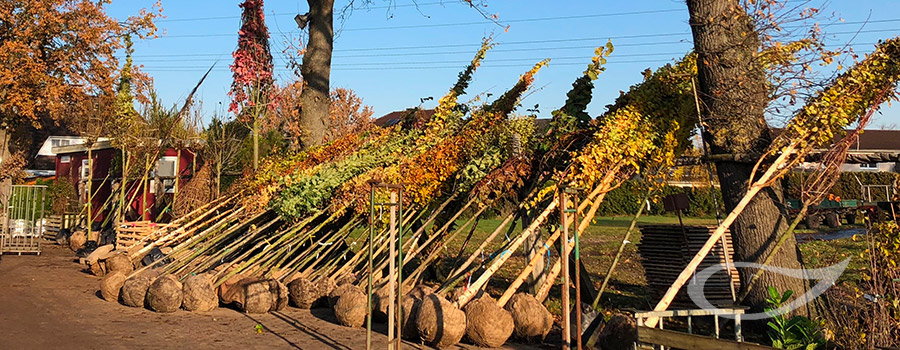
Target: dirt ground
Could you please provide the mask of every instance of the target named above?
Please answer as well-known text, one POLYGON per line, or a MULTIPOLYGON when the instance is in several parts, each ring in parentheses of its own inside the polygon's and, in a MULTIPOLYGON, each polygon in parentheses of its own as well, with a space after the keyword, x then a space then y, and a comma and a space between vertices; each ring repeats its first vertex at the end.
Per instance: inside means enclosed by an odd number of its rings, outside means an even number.
MULTIPOLYGON (((45 245, 42 255, 4 256, 0 262, 0 349, 238 349, 365 349, 366 331, 361 328, 348 328, 336 324, 330 309, 303 310, 289 308, 284 311, 262 315, 249 315, 226 308, 220 308, 208 313, 191 313, 184 311, 163 315, 144 309, 127 307, 103 300, 98 296, 99 278, 81 271, 71 251, 55 245, 45 245)), ((386 349, 385 325, 378 325, 380 333, 373 334, 373 349, 386 349)), ((530 349, 549 348, 545 346, 536 347, 510 343, 508 349, 530 349)), ((430 349, 424 346, 408 343, 403 348, 430 349)), ((478 349, 474 346, 461 344, 459 348, 478 349)))

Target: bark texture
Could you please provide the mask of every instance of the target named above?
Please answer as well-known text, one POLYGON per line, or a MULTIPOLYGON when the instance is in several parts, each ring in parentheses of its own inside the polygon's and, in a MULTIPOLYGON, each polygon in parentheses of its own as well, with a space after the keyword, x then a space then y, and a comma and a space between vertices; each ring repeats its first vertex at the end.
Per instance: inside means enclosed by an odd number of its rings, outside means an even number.
MULTIPOLYGON (((695 50, 697 54, 699 90, 702 101, 702 115, 707 127, 705 138, 713 155, 762 154, 771 142, 771 136, 764 117, 764 112, 768 99, 765 70, 754 61, 761 44, 753 22, 737 0, 687 0, 695 50)), ((732 225, 735 261, 760 263, 770 249, 777 235, 788 227, 779 184, 761 191, 732 225)), ((754 163, 722 161, 716 164, 726 210, 731 211, 746 192, 754 163)), ((758 312, 764 307, 768 286, 773 286, 781 292, 789 289, 800 295, 806 291, 806 284, 801 280, 767 272, 762 275, 754 290, 750 291, 745 303, 758 312)), ((772 266, 796 269, 800 268, 795 241, 792 236, 782 250, 773 258, 772 266)), ((748 280, 756 269, 743 268, 739 271, 743 282, 748 280)))
POLYGON ((303 57, 301 72, 304 84, 300 97, 301 105, 300 123, 303 129, 301 140, 304 148, 315 146, 322 143, 326 134, 326 123, 329 117, 330 105, 330 75, 334 33, 333 28, 333 12, 334 0, 308 0, 309 10, 309 37, 306 51, 303 57))

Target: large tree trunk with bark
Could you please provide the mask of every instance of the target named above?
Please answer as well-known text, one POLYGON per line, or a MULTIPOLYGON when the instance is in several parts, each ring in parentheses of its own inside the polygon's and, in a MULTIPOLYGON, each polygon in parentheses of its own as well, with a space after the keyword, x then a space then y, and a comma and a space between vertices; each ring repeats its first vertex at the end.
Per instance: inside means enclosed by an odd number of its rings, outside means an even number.
MULTIPOLYGON (((702 99, 702 115, 707 125, 706 139, 712 154, 761 155, 771 143, 771 137, 764 116, 768 100, 765 70, 754 61, 760 45, 754 23, 741 6, 739 0, 687 0, 698 66, 699 91, 702 99)), ((760 263, 771 249, 776 236, 787 228, 780 185, 775 185, 759 193, 732 225, 735 261, 760 263)), ((731 211, 746 193, 753 164, 744 162, 718 162, 716 166, 726 210, 731 211)), ((744 302, 758 312, 764 307, 768 287, 773 286, 781 292, 789 289, 800 295, 806 291, 805 281, 766 271, 744 302)), ((772 266, 796 269, 800 268, 795 241, 792 236, 782 250, 773 259, 772 266)), ((742 281, 748 281, 755 269, 743 268, 739 270, 742 281)))
POLYGON ((301 72, 304 84, 301 94, 301 111, 300 120, 303 131, 301 139, 304 148, 315 146, 322 143, 326 132, 326 123, 328 119, 330 110, 330 75, 334 33, 333 28, 333 12, 334 0, 308 0, 309 8, 309 37, 306 50, 303 56, 301 72))

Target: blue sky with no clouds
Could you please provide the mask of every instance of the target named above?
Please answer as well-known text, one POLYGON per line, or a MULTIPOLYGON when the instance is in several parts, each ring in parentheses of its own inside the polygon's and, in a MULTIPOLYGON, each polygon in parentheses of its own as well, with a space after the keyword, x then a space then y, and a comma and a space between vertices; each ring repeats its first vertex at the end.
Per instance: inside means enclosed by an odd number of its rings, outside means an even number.
MULTIPOLYGON (((395 0, 391 9, 386 8, 390 1, 375 1, 372 9, 354 11, 345 22, 335 42, 331 87, 352 88, 368 104, 374 107, 376 117, 389 112, 419 105, 421 98, 433 97, 435 101, 446 92, 477 49, 483 37, 492 35, 498 44, 488 55, 469 89, 469 94, 488 93, 497 96, 514 83, 520 74, 542 59, 551 58, 550 64, 538 74, 534 89, 523 101, 522 111, 537 104, 540 117, 546 117, 563 103, 572 81, 580 75, 593 53, 593 48, 611 40, 616 48, 604 72, 595 84, 595 96, 589 112, 596 116, 623 90, 641 80, 641 70, 661 66, 691 49, 687 10, 683 1, 667 0, 620 1, 578 0, 488 0, 487 12, 496 13, 509 31, 488 21, 477 12, 453 0, 418 0, 415 7, 412 0, 395 0)), ((167 104, 180 102, 210 65, 217 61, 216 67, 199 91, 206 116, 228 103, 226 95, 232 78, 228 67, 236 42, 240 19, 239 1, 208 0, 186 1, 162 1, 166 19, 159 20, 160 38, 135 43, 135 61, 154 77, 156 89, 167 104)), ((900 10, 895 0, 835 0, 824 3, 823 14, 845 19, 824 28, 830 45, 841 46, 854 37, 852 45, 857 52, 870 52, 876 40, 900 35, 900 10)), ((277 80, 283 83, 296 77, 286 68, 282 49, 301 35, 292 17, 297 13, 306 13, 308 8, 304 0, 270 0, 265 3, 266 20, 269 27, 277 80)), ((123 18, 153 4, 150 0, 115 1, 109 8, 111 16, 123 18)), ((872 127, 900 125, 900 107, 887 108, 871 123, 872 127)), ((347 0, 336 0, 337 6, 345 5, 347 0)), ((424 107, 435 103, 426 101, 424 107)))

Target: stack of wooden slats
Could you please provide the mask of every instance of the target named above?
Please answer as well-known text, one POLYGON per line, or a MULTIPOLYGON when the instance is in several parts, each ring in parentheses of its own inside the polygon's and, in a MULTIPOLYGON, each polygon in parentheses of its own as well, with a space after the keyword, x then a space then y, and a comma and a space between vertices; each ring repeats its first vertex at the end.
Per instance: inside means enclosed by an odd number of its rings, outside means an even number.
POLYGON ((165 228, 168 224, 163 224, 146 221, 136 221, 134 222, 125 222, 117 226, 116 231, 117 231, 116 248, 118 250, 124 250, 139 242, 149 235, 160 230, 165 228))
MULTIPOLYGON (((680 225, 648 225, 641 227, 642 237, 638 249, 645 271, 646 279, 655 303, 668 289, 688 263, 708 239, 716 226, 684 226, 684 231, 680 225)), ((733 305, 732 292, 729 283, 733 284, 735 291, 739 291, 740 282, 737 270, 733 266, 727 274, 724 267, 712 275, 703 286, 704 295, 713 305, 722 306, 733 305)), ((696 270, 701 271, 711 266, 726 263, 723 247, 718 242, 696 270)), ((696 307, 687 294, 688 285, 695 283, 693 278, 679 291, 674 304, 692 308, 696 307)), ((733 252, 730 231, 726 231, 725 235, 729 261, 733 261, 733 252)))
POLYGON ((70 229, 75 226, 78 220, 78 215, 74 214, 65 214, 61 215, 51 215, 46 217, 45 228, 43 232, 43 239, 50 241, 55 241, 57 233, 62 229, 66 228, 70 229))

